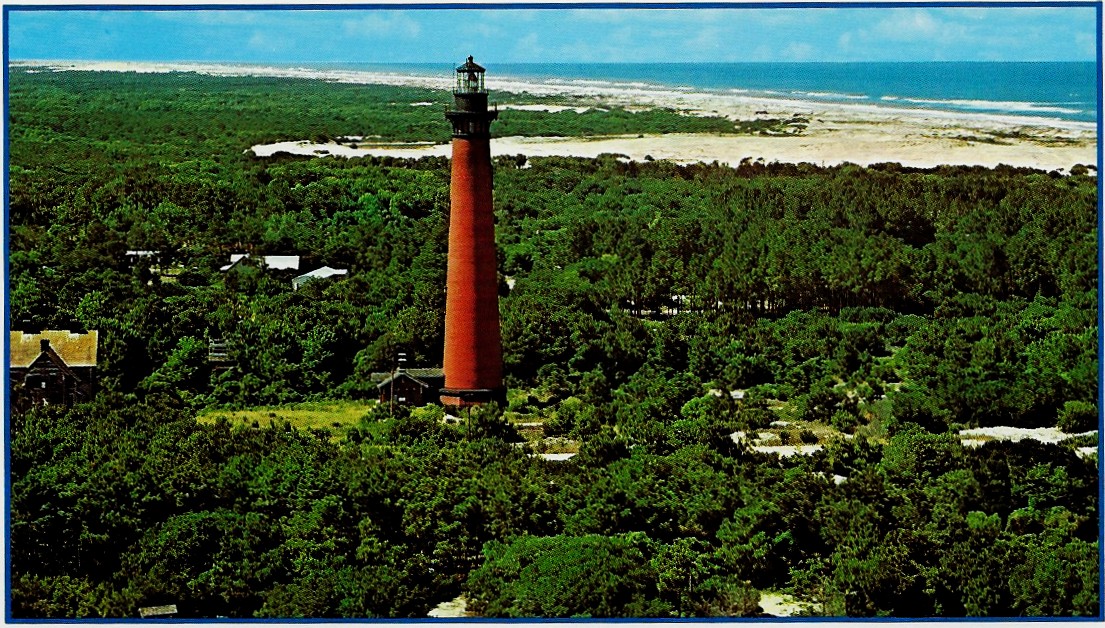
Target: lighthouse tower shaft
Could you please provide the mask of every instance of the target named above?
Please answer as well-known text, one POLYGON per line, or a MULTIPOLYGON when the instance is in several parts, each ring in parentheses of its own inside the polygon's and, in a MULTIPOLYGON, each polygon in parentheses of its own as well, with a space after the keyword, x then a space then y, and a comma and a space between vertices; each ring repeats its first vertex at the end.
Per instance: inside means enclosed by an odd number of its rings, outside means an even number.
POLYGON ((454 91, 454 110, 445 113, 453 127, 452 153, 444 360, 445 387, 441 390, 441 401, 446 406, 463 407, 493 402, 505 403, 505 390, 502 384, 502 357, 498 299, 497 265, 492 208, 492 176, 489 135, 490 124, 497 116, 497 111, 489 111, 483 83, 483 69, 470 59, 457 69, 457 85, 454 91))

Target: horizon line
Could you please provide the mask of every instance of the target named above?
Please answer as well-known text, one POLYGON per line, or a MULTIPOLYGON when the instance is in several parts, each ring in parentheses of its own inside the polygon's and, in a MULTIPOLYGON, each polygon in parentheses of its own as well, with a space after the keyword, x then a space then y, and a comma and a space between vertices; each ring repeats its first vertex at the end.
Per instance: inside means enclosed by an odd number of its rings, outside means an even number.
MULTIPOLYGON (((929 60, 904 59, 900 60, 827 60, 805 61, 784 60, 776 61, 753 60, 741 61, 724 60, 710 61, 625 61, 621 62, 601 61, 480 61, 485 63, 519 65, 632 65, 686 66, 690 65, 719 64, 735 65, 742 64, 755 65, 770 64, 805 65, 859 64, 1029 64, 1072 63, 1099 64, 1099 59, 1058 59, 1048 60, 1026 59, 984 60, 973 59, 951 60, 929 60)), ((8 64, 17 63, 50 64, 65 63, 125 63, 180 64, 284 65, 288 64, 313 65, 338 64, 345 65, 456 65, 456 60, 425 61, 380 61, 360 60, 356 61, 340 60, 327 61, 313 60, 231 60, 111 58, 64 58, 50 59, 9 57, 8 64)))

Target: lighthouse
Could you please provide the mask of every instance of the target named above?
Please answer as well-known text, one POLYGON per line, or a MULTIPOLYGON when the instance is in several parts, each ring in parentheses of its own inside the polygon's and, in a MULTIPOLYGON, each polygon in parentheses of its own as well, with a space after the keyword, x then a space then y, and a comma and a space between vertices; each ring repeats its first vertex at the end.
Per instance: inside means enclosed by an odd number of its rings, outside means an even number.
POLYGON ((469 58, 457 68, 454 91, 454 108, 444 115, 453 124, 444 358, 444 386, 441 390, 441 402, 447 407, 461 408, 493 402, 505 405, 505 389, 502 384, 502 355, 498 300, 496 253, 492 207, 492 178, 489 129, 498 112, 488 110, 488 96, 484 83, 485 69, 469 58))

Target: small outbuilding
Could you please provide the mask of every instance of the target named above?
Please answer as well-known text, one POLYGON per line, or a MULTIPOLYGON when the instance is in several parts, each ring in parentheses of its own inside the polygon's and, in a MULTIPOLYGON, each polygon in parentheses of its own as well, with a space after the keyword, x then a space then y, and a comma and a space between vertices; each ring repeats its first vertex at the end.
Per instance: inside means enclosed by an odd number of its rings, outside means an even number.
POLYGON ((377 382, 380 403, 395 403, 412 406, 419 406, 439 402, 440 391, 444 384, 444 373, 442 368, 418 368, 414 369, 397 369, 393 374, 387 374, 377 382))

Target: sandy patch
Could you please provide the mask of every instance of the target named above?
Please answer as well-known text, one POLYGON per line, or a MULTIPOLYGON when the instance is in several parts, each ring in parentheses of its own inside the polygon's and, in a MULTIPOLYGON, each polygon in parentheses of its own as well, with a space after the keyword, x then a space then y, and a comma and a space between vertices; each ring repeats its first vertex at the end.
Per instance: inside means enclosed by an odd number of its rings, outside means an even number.
POLYGON ((743 431, 738 431, 730 434, 730 439, 737 444, 748 444, 752 450, 760 453, 777 454, 782 457, 787 457, 795 455, 810 455, 822 449, 824 445, 818 444, 790 445, 769 445, 761 444, 773 440, 777 442, 779 438, 777 434, 770 432, 757 432, 755 439, 750 439, 749 434, 743 431))
POLYGON ((542 458, 546 460, 559 461, 564 461, 569 459, 577 455, 576 453, 543 453, 539 454, 531 454, 535 456, 542 458))
POLYGON ((1096 434, 1096 430, 1075 434, 1066 433, 1054 427, 1036 428, 1020 428, 1003 426, 966 429, 959 432, 964 445, 970 447, 976 447, 986 442, 995 440, 1017 442, 1028 439, 1047 444, 1055 444, 1077 436, 1088 436, 1096 434))
POLYGON ((790 595, 769 591, 762 591, 760 597, 759 604, 764 613, 776 617, 786 617, 804 614, 812 614, 817 607, 813 603, 800 601, 790 595))
MULTIPOLYGON (((959 165, 993 167, 1002 165, 1066 171, 1075 164, 1096 164, 1096 142, 1088 139, 1069 139, 1070 144, 1046 143, 1053 140, 1008 139, 1001 144, 961 140, 954 130, 854 123, 835 130, 783 137, 773 136, 682 134, 580 138, 512 136, 494 139, 491 143, 492 156, 525 155, 531 157, 564 156, 594 158, 602 154, 619 154, 635 161, 668 160, 681 164, 714 162, 734 167, 745 161, 796 163, 806 162, 821 166, 833 166, 848 163, 864 166, 879 163, 896 162, 908 167, 930 168, 940 165, 959 165)), ((256 156, 265 157, 281 151, 299 155, 356 157, 361 156, 386 156, 412 158, 451 155, 450 144, 380 144, 355 148, 334 143, 317 144, 303 141, 289 141, 251 147, 256 156)))
POLYGON ((501 104, 497 106, 499 110, 514 110, 529 111, 548 112, 552 113, 566 111, 573 111, 581 114, 596 108, 587 106, 576 106, 548 104, 501 104))
POLYGON ((752 449, 760 453, 776 454, 782 457, 788 457, 796 455, 810 455, 824 448, 819 444, 812 444, 810 445, 761 445, 753 446, 752 449))
POLYGON ((373 146, 354 147, 337 142, 317 143, 305 140, 287 141, 255 146, 250 148, 257 157, 270 157, 278 153, 309 156, 336 156, 349 158, 373 155, 416 158, 431 156, 450 156, 450 146, 424 143, 380 144, 373 146))
POLYGON ((467 611, 466 598, 462 595, 454 599, 446 602, 441 603, 427 613, 427 617, 434 618, 458 618, 471 616, 467 611))

